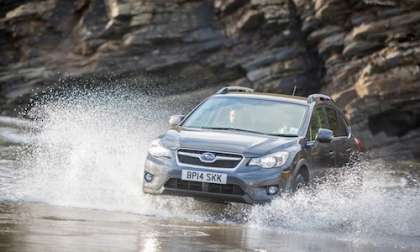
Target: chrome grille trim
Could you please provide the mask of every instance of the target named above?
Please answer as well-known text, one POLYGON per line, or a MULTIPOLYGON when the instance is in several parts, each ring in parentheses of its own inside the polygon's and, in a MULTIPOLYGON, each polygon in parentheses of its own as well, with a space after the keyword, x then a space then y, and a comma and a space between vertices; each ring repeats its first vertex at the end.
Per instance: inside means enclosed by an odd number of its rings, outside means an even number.
POLYGON ((236 153, 232 153, 216 151, 206 150, 191 149, 185 148, 181 148, 177 150, 176 151, 176 163, 183 166, 195 168, 200 168, 216 170, 218 169, 225 170, 233 170, 237 168, 244 162, 245 158, 242 154, 236 153), (234 167, 216 167, 206 166, 203 162, 203 165, 199 165, 184 163, 179 160, 178 155, 182 155, 199 159, 199 156, 202 154, 196 153, 190 153, 192 152, 210 152, 216 154, 216 159, 215 161, 219 160, 220 161, 238 161, 237 165, 234 167), (223 156, 223 154, 228 155, 232 155, 239 156, 241 157, 235 157, 223 156), (192 151, 190 152, 184 152, 186 151, 192 151))
MULTIPOLYGON (((220 156, 216 155, 216 159, 214 160, 224 160, 235 161, 239 161, 243 158, 239 157, 234 157, 220 156)), ((180 151, 178 151, 178 155, 189 156, 189 157, 200 158, 200 155, 202 154, 191 153, 180 151)), ((239 154, 234 154, 237 155, 239 154)), ((218 153, 217 151, 216 153, 218 153)))

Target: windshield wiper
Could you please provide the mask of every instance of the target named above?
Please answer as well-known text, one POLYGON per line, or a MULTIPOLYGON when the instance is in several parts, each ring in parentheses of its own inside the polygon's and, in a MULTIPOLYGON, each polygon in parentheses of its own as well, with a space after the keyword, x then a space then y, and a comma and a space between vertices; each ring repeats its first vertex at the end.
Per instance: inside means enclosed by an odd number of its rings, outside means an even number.
POLYGON ((298 135, 292 134, 269 134, 267 135, 282 137, 298 137, 298 135))
POLYGON ((236 128, 222 127, 199 127, 202 129, 222 130, 226 130, 237 131, 253 133, 258 134, 274 136, 283 137, 297 137, 297 135, 289 134, 274 134, 266 133, 250 130, 236 128))
POLYGON ((255 131, 249 130, 236 128, 222 127, 200 127, 201 129, 205 129, 220 130, 224 130, 237 131, 253 133, 260 134, 264 134, 266 133, 255 131))

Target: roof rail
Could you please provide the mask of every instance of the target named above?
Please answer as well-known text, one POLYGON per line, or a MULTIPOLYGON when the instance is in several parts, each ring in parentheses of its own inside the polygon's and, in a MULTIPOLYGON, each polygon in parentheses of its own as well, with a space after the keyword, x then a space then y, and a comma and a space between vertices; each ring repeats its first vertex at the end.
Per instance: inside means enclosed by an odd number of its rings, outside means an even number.
POLYGON ((237 92, 250 93, 254 92, 254 89, 249 88, 245 87, 237 86, 227 86, 229 87, 224 87, 217 91, 216 94, 226 94, 232 92, 237 92))
POLYGON ((317 102, 331 102, 333 101, 331 97, 327 95, 321 94, 313 94, 309 96, 308 95, 307 101, 308 103, 317 102))

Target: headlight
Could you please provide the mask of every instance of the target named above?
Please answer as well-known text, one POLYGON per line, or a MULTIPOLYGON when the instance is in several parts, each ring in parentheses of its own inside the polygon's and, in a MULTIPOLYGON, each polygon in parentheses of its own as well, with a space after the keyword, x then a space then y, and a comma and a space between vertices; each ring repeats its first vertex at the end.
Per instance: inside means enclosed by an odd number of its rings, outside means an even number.
POLYGON ((249 165, 254 165, 259 166, 263 168, 270 168, 279 167, 285 164, 288 158, 289 154, 288 152, 276 152, 278 153, 274 153, 258 158, 254 158, 250 160, 249 165))
POLYGON ((164 157, 165 158, 171 158, 172 156, 171 151, 165 147, 161 144, 160 139, 155 139, 157 140, 153 140, 150 147, 148 151, 150 155, 156 158, 164 157))

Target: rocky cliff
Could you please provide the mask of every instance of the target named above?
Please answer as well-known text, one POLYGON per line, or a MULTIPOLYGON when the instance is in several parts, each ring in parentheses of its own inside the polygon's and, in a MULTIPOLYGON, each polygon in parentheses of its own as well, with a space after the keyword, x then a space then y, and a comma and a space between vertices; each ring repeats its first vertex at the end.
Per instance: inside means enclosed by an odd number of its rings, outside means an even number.
POLYGON ((0 9, 0 101, 6 112, 18 104, 26 103, 35 93, 52 86, 63 76, 91 76, 109 78, 139 86, 148 85, 146 79, 153 79, 153 85, 168 86, 174 91, 188 91, 206 86, 234 84, 253 87, 259 90, 291 93, 296 85, 298 94, 304 95, 314 92, 323 92, 332 95, 354 125, 354 130, 365 140, 367 147, 380 153, 383 148, 394 155, 420 159, 420 1, 415 0, 164 0, 3 0, 0 9))

